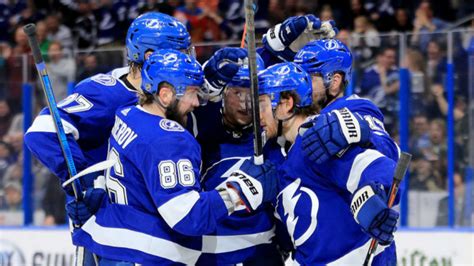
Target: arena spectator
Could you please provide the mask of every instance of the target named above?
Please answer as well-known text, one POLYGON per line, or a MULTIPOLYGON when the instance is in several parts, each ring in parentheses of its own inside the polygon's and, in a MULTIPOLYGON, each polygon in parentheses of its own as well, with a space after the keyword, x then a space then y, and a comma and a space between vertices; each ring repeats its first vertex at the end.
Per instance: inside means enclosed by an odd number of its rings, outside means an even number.
POLYGON ((99 73, 106 72, 109 70, 103 68, 103 67, 99 66, 97 56, 94 54, 89 54, 84 57, 82 70, 81 71, 76 80, 79 82, 80 81, 99 73))
POLYGON ((89 52, 93 50, 96 46, 97 38, 97 27, 98 29, 97 21, 93 13, 92 7, 92 3, 89 1, 79 1, 78 6, 78 15, 74 22, 72 30, 74 34, 75 42, 75 48, 80 49, 78 50, 89 52))
POLYGON ((49 46, 51 42, 47 37, 48 34, 47 29, 46 23, 43 21, 38 21, 40 22, 36 23, 36 34, 37 38, 40 48, 41 54, 44 56, 46 56, 48 52, 49 46))
POLYGON ((109 47, 111 46, 124 45, 120 43, 125 37, 128 26, 129 21, 127 15, 126 17, 127 8, 124 2, 120 1, 106 0, 100 0, 98 4, 98 8, 94 12, 98 24, 97 41, 98 46, 105 46, 109 47))
POLYGON ((395 20, 393 30, 397 31, 398 32, 411 32, 413 29, 413 25, 410 20, 407 10, 403 8, 400 8, 395 11, 395 20))
POLYGON ((21 210, 22 206, 22 187, 19 181, 12 181, 7 183, 6 183, 4 187, 4 195, 6 204, 5 208, 10 211, 21 210))
POLYGON ((331 6, 329 5, 324 5, 321 10, 319 17, 321 21, 335 20, 334 19, 333 12, 331 6))
POLYGON ((342 12, 342 15, 337 17, 338 18, 337 23, 338 27, 341 29, 348 29, 353 30, 354 28, 354 21, 356 17, 363 16, 367 16, 368 14, 364 8, 363 5, 362 0, 350 0, 350 8, 351 9, 346 12, 342 12))
POLYGON ((417 153, 422 153, 418 151, 426 150, 430 145, 429 128, 429 122, 428 118, 425 114, 419 113, 412 118, 412 127, 410 138, 410 149, 417 153))
POLYGON ((51 42, 48 52, 49 62, 47 63, 48 71, 54 93, 56 99, 64 99, 67 95, 67 87, 69 82, 75 81, 76 65, 75 60, 68 55, 64 55, 62 44, 58 42, 51 42))
POLYGON ((0 187, 3 187, 4 182, 3 181, 3 180, 8 168, 11 166, 14 161, 14 159, 12 155, 12 148, 8 143, 4 141, 0 141, 0 187))
POLYGON ((352 33, 352 51, 361 66, 364 66, 373 59, 375 54, 381 43, 381 40, 377 31, 365 16, 359 16, 354 19, 354 30, 352 33))
POLYGON ((394 19, 395 7, 398 1, 394 0, 366 0, 364 4, 364 8, 369 13, 369 17, 371 21, 376 27, 379 31, 383 32, 387 32, 391 30, 394 26, 394 19))
POLYGON ((427 50, 427 74, 429 78, 430 82, 439 83, 443 81, 445 77, 443 74, 445 72, 446 64, 446 58, 444 54, 444 49, 442 49, 440 44, 437 41, 433 40, 428 43, 427 50))
POLYGON ((392 77, 397 71, 396 62, 396 58, 397 54, 394 48, 387 47, 381 50, 377 56, 375 64, 365 70, 362 79, 359 94, 366 96, 372 99, 377 102, 381 102, 382 98, 387 94, 384 92, 395 92, 398 90, 397 85, 399 84, 394 83, 392 77))
POLYGON ((435 32, 443 29, 449 25, 446 22, 438 18, 434 17, 432 8, 430 2, 426 0, 423 0, 420 4, 415 14, 414 27, 413 35, 411 41, 413 45, 417 45, 422 51, 426 51, 429 41, 433 39, 446 39, 446 34, 432 34, 435 32))
POLYGON ((8 103, 5 99, 1 99, 0 102, 0 140, 6 134, 10 127, 13 117, 10 107, 8 103))
POLYGON ((336 37, 339 40, 349 47, 351 47, 351 38, 350 31, 348 30, 342 29, 344 30, 340 30, 336 37))
POLYGON ((442 191, 437 185, 436 181, 436 177, 433 175, 433 171, 431 162, 425 158, 422 157, 413 161, 414 166, 415 164, 414 172, 411 173, 410 178, 410 185, 409 183, 410 190, 421 191, 442 191))
POLYGON ((426 72, 426 65, 425 60, 421 52, 417 50, 413 49, 408 49, 405 54, 403 63, 410 73, 410 79, 411 83, 410 88, 411 95, 410 96, 410 111, 414 114, 424 112, 429 104, 429 98, 431 94, 429 90, 428 78, 426 72))
POLYGON ((197 6, 197 0, 186 0, 183 5, 176 9, 174 16, 185 25, 190 33, 193 42, 214 41, 219 39, 219 28, 217 24, 212 20, 208 18, 208 13, 215 13, 207 8, 204 9, 197 6))
POLYGON ((60 18, 58 14, 51 14, 45 20, 48 32, 48 39, 52 41, 56 41, 60 43, 66 49, 70 51, 72 51, 73 45, 73 39, 71 31, 68 27, 62 24, 61 23, 60 18))

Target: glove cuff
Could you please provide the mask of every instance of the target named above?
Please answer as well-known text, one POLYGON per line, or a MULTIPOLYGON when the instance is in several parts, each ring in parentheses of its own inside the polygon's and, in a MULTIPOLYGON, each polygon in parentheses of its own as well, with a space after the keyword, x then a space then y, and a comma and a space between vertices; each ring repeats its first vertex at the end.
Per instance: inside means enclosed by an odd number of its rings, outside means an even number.
POLYGON ((366 230, 368 230, 372 222, 378 214, 387 208, 386 204, 378 194, 376 194, 371 185, 366 185, 358 190, 354 195, 351 202, 351 211, 357 223, 358 223, 366 230))
POLYGON ((333 112, 337 117, 343 134, 348 144, 357 143, 361 142, 361 128, 358 119, 347 108, 343 108, 339 110, 336 110, 333 112))

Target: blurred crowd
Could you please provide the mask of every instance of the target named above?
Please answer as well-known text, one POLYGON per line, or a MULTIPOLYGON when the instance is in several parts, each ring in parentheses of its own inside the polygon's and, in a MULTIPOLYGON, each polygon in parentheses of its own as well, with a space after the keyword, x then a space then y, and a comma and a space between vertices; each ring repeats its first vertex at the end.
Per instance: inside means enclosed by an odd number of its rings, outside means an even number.
MULTIPOLYGON (((463 224, 462 217, 465 195, 465 169, 469 155, 468 145, 469 129, 468 58, 474 57, 474 19, 461 24, 460 20, 474 14, 474 1, 460 0, 439 1, 411 0, 259 0, 255 19, 256 33, 261 36, 271 26, 291 16, 312 13, 324 20, 334 19, 340 31, 337 37, 351 48, 354 55, 353 92, 373 100, 384 112, 386 129, 394 138, 399 139, 399 92, 400 86, 399 67, 407 68, 410 73, 410 151, 414 156, 410 171, 410 191, 445 192, 447 188, 447 139, 446 122, 448 108, 445 90, 446 64, 448 57, 448 36, 444 31, 462 27, 465 31, 453 34, 453 61, 455 68, 455 182, 456 206, 460 206, 458 224, 463 224), (402 39, 398 33, 407 33, 402 39)), ((22 83, 35 84, 35 115, 45 104, 36 75, 26 36, 21 27, 28 23, 36 23, 40 48, 45 58, 56 98, 60 99, 66 96, 70 87, 85 78, 126 64, 123 47, 126 31, 131 21, 143 12, 158 11, 175 16, 186 25, 196 46, 197 58, 203 63, 216 49, 229 42, 239 43, 245 21, 243 0, 60 0, 36 1, 26 0, 0 0, 0 122, 0 224, 8 224, 1 212, 22 209, 22 157, 23 117, 21 105, 22 83), (210 44, 223 41, 227 43, 210 44)), ((42 224, 64 224, 64 195, 55 177, 34 160, 34 208, 44 212, 42 224)), ((447 201, 444 197, 440 202, 436 225, 447 225, 447 201)))

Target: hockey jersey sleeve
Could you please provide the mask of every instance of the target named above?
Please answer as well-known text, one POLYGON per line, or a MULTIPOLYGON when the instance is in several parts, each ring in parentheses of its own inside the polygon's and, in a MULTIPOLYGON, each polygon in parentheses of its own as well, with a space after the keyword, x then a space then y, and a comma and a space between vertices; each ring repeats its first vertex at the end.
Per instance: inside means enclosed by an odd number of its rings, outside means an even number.
MULTIPOLYGON (((53 173, 63 182, 68 179, 69 175, 68 171, 57 135, 54 123, 49 111, 50 110, 45 107, 35 119, 32 125, 28 130, 24 137, 25 143, 35 157, 39 160, 53 173)), ((68 113, 61 109, 59 109, 61 119, 67 138, 68 143, 70 148, 77 171, 87 168, 87 160, 77 142, 79 138, 80 134, 75 124, 69 116, 68 113)))
POLYGON ((152 145, 146 145, 140 152, 143 156, 142 174, 145 178, 146 185, 151 196, 159 213, 170 227, 184 235, 196 236, 210 233, 216 230, 217 222, 228 215, 227 209, 218 191, 214 190, 206 192, 201 191, 199 180, 199 174, 201 161, 200 156, 200 148, 196 141, 188 134, 188 138, 184 132, 179 134, 173 134, 173 137, 161 137, 155 141, 152 145))

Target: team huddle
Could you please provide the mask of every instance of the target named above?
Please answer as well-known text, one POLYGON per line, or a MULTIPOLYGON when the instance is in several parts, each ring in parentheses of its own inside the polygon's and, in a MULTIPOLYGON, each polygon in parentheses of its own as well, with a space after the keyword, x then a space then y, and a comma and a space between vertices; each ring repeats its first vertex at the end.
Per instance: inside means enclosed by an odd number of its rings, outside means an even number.
MULTIPOLYGON (((344 97, 344 91, 351 81, 352 56, 350 50, 334 37, 337 31, 333 21, 321 21, 312 15, 292 17, 270 29, 263 37, 263 46, 257 49, 260 125, 252 125, 248 52, 242 48, 223 47, 202 65, 195 59, 189 33, 174 17, 151 11, 136 18, 129 28, 126 43, 129 65, 81 81, 70 96, 57 104, 77 170, 82 170, 105 160, 115 160, 112 168, 80 177, 83 199, 69 201, 65 208, 75 227, 72 233, 73 243, 79 247, 76 252, 76 265, 175 265, 284 265, 285 261, 303 265, 324 265, 349 260, 358 266, 362 263, 372 237, 380 242, 371 265, 396 265, 396 250, 393 238, 399 214, 387 206, 388 192, 400 150, 384 129, 382 113, 372 102, 354 95, 344 97), (253 164, 253 127, 260 127, 265 137, 263 150, 264 164, 253 164)), ((69 176, 49 110, 44 108, 25 135, 25 143, 37 158, 65 183, 69 176)), ((66 193, 73 195, 72 186, 65 186, 66 193)))

